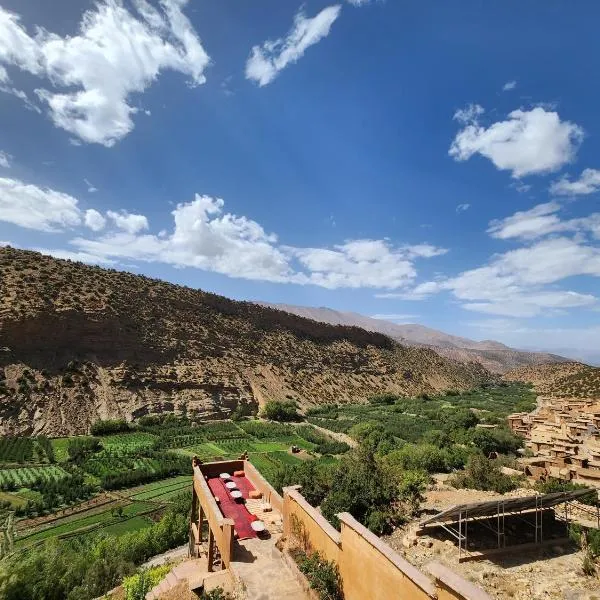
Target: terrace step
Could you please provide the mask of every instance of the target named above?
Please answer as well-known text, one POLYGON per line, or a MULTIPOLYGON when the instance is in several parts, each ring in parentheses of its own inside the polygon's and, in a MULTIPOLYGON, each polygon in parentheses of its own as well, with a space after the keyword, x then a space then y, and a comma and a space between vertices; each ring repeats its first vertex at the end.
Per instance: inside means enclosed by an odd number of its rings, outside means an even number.
POLYGON ((208 575, 207 564, 206 559, 198 559, 188 560, 176 566, 151 590, 145 595, 145 600, 157 600, 165 593, 185 581, 191 582, 191 580, 195 580, 203 575, 208 575))

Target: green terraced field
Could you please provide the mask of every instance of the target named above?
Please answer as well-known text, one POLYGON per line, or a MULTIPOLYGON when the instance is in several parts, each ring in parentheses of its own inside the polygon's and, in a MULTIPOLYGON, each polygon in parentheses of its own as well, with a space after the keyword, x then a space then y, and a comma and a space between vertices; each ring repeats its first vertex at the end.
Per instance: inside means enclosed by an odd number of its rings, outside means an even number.
POLYGON ((13 469, 0 469, 0 485, 13 484, 19 487, 27 487, 35 481, 40 478, 47 480, 47 481, 61 479, 69 475, 61 468, 55 465, 47 465, 49 466, 31 467, 21 467, 13 469))
POLYGON ((152 521, 148 518, 140 516, 138 516, 100 528, 97 531, 104 534, 118 536, 134 531, 137 531, 143 529, 152 525, 152 521))
MULTIPOLYGON (((113 515, 111 510, 114 504, 99 511, 87 511, 82 515, 70 515, 49 524, 42 529, 20 536, 16 542, 16 548, 21 547, 53 537, 61 537, 79 532, 87 533, 91 530, 96 531, 100 526, 104 532, 111 525, 118 525, 124 523, 120 518, 113 515), (105 522, 108 527, 101 527, 105 522)), ((124 517, 140 519, 139 515, 159 507, 155 504, 148 502, 135 502, 122 508, 124 517)))
POLYGON ((157 438, 157 437, 149 433, 143 432, 135 432, 133 433, 126 433, 107 436, 101 438, 102 446, 109 451, 134 452, 143 449, 152 447, 157 438))

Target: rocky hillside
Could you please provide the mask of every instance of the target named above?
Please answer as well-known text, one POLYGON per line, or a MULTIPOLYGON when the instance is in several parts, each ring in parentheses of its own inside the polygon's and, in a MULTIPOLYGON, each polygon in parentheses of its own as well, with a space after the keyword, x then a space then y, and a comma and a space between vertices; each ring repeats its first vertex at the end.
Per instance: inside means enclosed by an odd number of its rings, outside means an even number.
POLYGON ((331 326, 275 310, 136 275, 56 259, 32 252, 0 247, 0 432, 30 432, 52 435, 83 432, 98 418, 125 417, 129 419, 153 412, 186 411, 208 417, 226 417, 240 402, 254 409, 268 399, 294 399, 302 406, 331 401, 340 402, 362 400, 374 392, 388 390, 409 395, 448 389, 467 389, 491 378, 480 365, 456 363, 429 350, 403 347, 384 335, 353 327, 331 326))
POLYGON ((522 367, 509 372, 503 378, 507 380, 528 382, 533 384, 536 391, 539 395, 564 398, 577 398, 600 399, 600 368, 590 366, 577 362, 568 362, 559 364, 542 365, 531 367, 522 367))
POLYGON ((431 348, 441 355, 462 362, 478 362, 490 371, 501 374, 520 366, 563 362, 569 359, 550 353, 518 350, 492 340, 477 341, 453 335, 418 324, 399 324, 354 313, 337 311, 327 308, 261 303, 264 305, 318 321, 336 325, 356 326, 386 335, 405 345, 431 348))

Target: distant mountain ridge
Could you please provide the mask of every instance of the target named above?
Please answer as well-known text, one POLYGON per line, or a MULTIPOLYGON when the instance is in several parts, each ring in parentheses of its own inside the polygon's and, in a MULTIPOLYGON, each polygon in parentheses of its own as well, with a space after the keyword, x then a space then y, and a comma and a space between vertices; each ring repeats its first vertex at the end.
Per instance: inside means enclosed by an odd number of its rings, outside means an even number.
POLYGON ((357 326, 370 331, 382 333, 406 345, 431 348, 441 355, 462 362, 478 362, 492 372, 501 374, 522 366, 567 362, 568 358, 545 352, 535 352, 515 349, 493 340, 476 341, 466 338, 449 334, 418 324, 399 324, 351 312, 338 311, 325 307, 311 307, 258 302, 263 306, 277 309, 317 321, 337 325, 357 326))

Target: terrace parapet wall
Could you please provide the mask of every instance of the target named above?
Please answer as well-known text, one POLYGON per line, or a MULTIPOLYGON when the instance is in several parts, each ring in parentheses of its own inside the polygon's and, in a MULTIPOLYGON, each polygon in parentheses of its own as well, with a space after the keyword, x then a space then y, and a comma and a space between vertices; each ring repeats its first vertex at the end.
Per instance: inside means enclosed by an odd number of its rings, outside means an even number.
POLYGON ((318 552, 328 560, 334 562, 338 567, 346 600, 363 600, 370 597, 379 600, 394 600, 398 598, 452 600, 492 600, 485 592, 456 573, 438 563, 431 563, 426 574, 413 565, 347 513, 337 515, 340 522, 341 531, 337 531, 316 508, 312 507, 303 497, 298 486, 284 488, 283 504, 284 526, 284 547, 289 550, 299 548, 308 553, 318 552))

